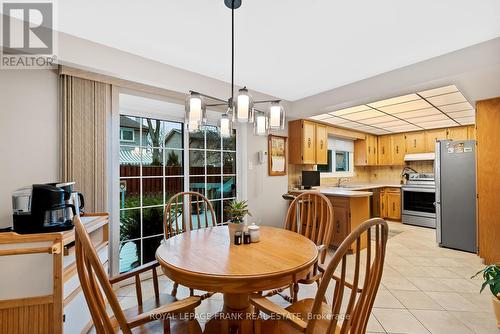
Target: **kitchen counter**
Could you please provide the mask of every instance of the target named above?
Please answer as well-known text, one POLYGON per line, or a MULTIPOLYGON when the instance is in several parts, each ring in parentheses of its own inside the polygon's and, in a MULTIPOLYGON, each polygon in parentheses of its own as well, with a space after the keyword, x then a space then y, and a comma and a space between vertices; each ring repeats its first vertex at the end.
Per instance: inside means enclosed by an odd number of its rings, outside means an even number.
POLYGON ((314 187, 309 190, 296 190, 294 189, 289 192, 294 193, 300 193, 308 191, 317 191, 327 196, 346 197, 350 198, 361 197, 370 197, 372 194, 372 192, 355 190, 341 187, 319 186, 321 187, 314 187))
MULTIPOLYGON (((370 189, 387 188, 401 188, 402 184, 386 183, 348 183, 344 184, 340 187, 333 185, 330 186, 326 185, 318 187, 314 187, 310 190, 318 191, 327 196, 348 197, 367 197, 372 196, 373 192, 365 191, 370 189)), ((291 190, 292 193, 298 193, 303 192, 308 190, 295 190, 291 190)))
MULTIPOLYGON (((341 189, 356 191, 372 189, 385 188, 401 188, 402 184, 397 183, 385 182, 381 182, 379 183, 344 183, 340 188, 341 189)), ((325 186, 318 187, 321 188, 326 187, 331 188, 339 188, 333 185, 329 186, 325 185, 325 186)))

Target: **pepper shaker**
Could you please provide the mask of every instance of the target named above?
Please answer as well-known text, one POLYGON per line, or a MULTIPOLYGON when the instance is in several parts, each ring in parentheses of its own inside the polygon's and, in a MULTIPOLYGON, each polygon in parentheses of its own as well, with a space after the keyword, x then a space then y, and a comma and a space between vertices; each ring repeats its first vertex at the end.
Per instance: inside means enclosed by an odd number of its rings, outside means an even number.
POLYGON ((241 245, 242 243, 242 233, 240 231, 236 231, 238 232, 235 232, 234 237, 234 244, 237 245, 241 245))

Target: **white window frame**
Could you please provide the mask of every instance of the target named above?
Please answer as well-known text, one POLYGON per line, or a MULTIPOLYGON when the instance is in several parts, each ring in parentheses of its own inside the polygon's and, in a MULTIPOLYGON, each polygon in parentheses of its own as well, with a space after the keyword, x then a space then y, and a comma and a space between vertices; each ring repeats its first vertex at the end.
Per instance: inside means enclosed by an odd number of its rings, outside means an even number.
POLYGON ((135 133, 134 129, 128 128, 120 128, 120 141, 123 142, 135 142, 135 133), (132 138, 131 140, 125 139, 123 137, 123 133, 126 131, 130 131, 132 134, 132 138))
MULTIPOLYGON (((353 152, 348 152, 349 154, 349 170, 344 172, 338 172, 334 171, 336 164, 336 151, 332 149, 331 151, 332 157, 331 162, 332 160, 332 172, 321 172, 320 174, 320 178, 347 177, 353 177, 354 175, 354 156, 353 152)), ((346 151, 341 151, 344 152, 346 151)))

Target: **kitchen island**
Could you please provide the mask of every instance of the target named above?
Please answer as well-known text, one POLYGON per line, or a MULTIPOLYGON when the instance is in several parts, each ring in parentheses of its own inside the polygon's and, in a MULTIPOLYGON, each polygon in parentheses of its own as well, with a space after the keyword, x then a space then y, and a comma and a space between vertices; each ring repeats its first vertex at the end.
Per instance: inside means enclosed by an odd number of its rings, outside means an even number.
MULTIPOLYGON (((334 187, 323 186, 310 189, 313 191, 318 191, 325 195, 331 201, 333 208, 333 225, 331 241, 330 245, 335 248, 339 247, 342 242, 349 234, 353 230, 362 223, 370 218, 370 198, 373 192, 365 191, 353 190, 342 187, 334 187)), ((291 190, 289 194, 297 195, 309 190, 291 190)), ((361 249, 366 248, 366 239, 361 239, 361 249)), ((355 251, 352 246, 350 250, 351 253, 355 251)))

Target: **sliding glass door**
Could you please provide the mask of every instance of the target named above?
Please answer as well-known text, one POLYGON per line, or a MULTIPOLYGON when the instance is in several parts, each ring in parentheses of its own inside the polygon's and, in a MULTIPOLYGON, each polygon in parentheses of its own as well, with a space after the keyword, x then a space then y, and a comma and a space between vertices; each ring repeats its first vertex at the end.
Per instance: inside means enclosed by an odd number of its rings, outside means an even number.
POLYGON ((120 255, 119 265, 120 273, 155 259, 155 251, 163 237, 163 210, 165 204, 173 194, 184 190, 184 174, 183 159, 184 155, 183 140, 183 124, 150 118, 121 115, 120 120, 120 255))
POLYGON ((203 194, 211 201, 214 208, 218 222, 227 221, 224 215, 224 208, 229 201, 236 198, 236 133, 234 129, 231 138, 221 138, 217 127, 213 126, 206 126, 203 131, 189 134, 189 189, 203 194))
POLYGON ((114 190, 114 210, 120 213, 114 216, 114 224, 120 224, 115 229, 114 245, 113 258, 115 271, 125 272, 155 259, 155 252, 163 238, 163 216, 164 206, 173 195, 179 192, 192 190, 204 194, 211 202, 214 208, 217 222, 220 223, 227 220, 224 214, 224 206, 237 196, 236 149, 236 130, 230 138, 221 138, 217 127, 209 125, 199 132, 191 134, 184 130, 184 124, 178 120, 183 118, 184 109, 183 105, 125 94, 120 94, 119 113, 119 137, 113 141, 118 144, 119 158, 114 158, 115 170, 119 175, 119 191, 116 184, 114 190))

